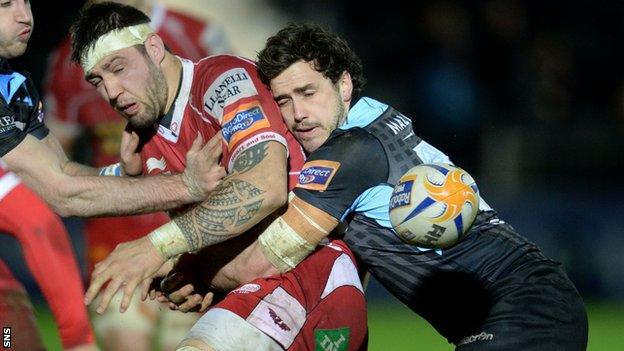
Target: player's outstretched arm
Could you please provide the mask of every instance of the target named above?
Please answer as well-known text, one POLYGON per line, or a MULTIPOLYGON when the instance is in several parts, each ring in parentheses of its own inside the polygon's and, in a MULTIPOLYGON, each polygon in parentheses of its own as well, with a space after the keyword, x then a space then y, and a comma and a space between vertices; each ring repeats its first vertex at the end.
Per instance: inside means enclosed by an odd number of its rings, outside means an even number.
POLYGON ((289 202, 286 212, 271 223, 263 232, 254 243, 249 246, 222 270, 223 277, 216 276, 211 285, 224 289, 230 289, 256 278, 285 272, 293 268, 313 251, 316 247, 338 224, 338 220, 325 212, 295 196, 289 202), (224 286, 225 283, 233 285, 224 286))
MULTIPOLYGON (((178 268, 171 272, 180 275, 175 277, 167 276, 164 280, 174 280, 175 283, 164 284, 163 290, 158 296, 159 302, 167 302, 176 306, 175 309, 184 312, 198 309, 201 313, 211 304, 213 295, 209 294, 203 296, 198 293, 196 285, 198 281, 205 286, 209 286, 220 291, 229 291, 240 285, 260 277, 264 277, 287 271, 293 268, 311 252, 323 238, 337 226, 338 222, 334 217, 298 198, 294 197, 289 203, 285 213, 264 228, 259 238, 250 244, 244 243, 245 250, 234 250, 237 255, 227 262, 215 267, 205 259, 195 259, 195 266, 192 270, 187 267, 178 268), (180 282, 180 277, 186 278, 180 282)), ((237 238, 234 242, 241 241, 237 238)))
MULTIPOLYGON (((8 165, 11 170, 15 172, 58 213, 63 216, 99 216, 137 214, 171 209, 203 199, 204 194, 198 195, 196 191, 191 192, 184 180, 184 175, 133 178, 125 177, 72 176, 63 171, 68 159, 48 144, 28 135, 21 143, 2 158, 8 165)), ((216 140, 202 148, 200 143, 194 143, 195 153, 200 150, 210 155, 215 177, 214 187, 221 181, 215 180, 224 175, 223 169, 217 164, 221 149, 220 141, 216 140)))

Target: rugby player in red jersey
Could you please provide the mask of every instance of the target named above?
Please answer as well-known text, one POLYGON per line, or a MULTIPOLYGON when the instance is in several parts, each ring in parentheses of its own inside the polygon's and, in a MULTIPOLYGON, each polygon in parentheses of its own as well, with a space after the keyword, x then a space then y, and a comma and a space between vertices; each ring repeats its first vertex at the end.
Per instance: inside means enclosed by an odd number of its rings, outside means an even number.
MULTIPOLYGON (((224 144, 222 163, 230 175, 200 204, 186 211, 145 237, 119 246, 106 259, 96 266, 85 300, 90 303, 106 282, 97 311, 102 313, 118 289, 125 291, 120 310, 127 308, 134 290, 140 283, 148 282, 166 260, 183 253, 222 243, 246 231, 286 203, 287 189, 294 186, 303 161, 303 151, 287 129, 269 91, 260 81, 253 62, 234 56, 211 56, 195 63, 172 55, 165 49, 162 39, 145 24, 150 20, 138 10, 109 3, 85 7, 73 27, 73 58, 81 64, 86 78, 115 109, 129 121, 129 129, 140 137, 144 175, 182 172, 186 165, 183 156, 199 132, 204 140, 221 133, 224 144)), ((245 349, 311 349, 323 343, 337 343, 348 350, 356 350, 366 344, 366 312, 362 289, 352 255, 339 240, 319 248, 290 273, 256 280, 233 291, 219 304, 202 317, 191 333, 190 339, 201 338, 183 347, 245 349)))

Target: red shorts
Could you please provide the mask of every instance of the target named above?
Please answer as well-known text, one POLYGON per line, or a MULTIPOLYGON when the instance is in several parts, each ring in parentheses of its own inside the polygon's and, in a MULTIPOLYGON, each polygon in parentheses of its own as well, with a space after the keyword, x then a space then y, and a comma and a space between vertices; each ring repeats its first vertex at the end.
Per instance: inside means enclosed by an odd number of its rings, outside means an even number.
POLYGON ((222 302, 214 307, 228 310, 236 314, 270 337, 287 350, 311 350, 324 349, 347 350, 365 350, 367 342, 367 317, 365 297, 352 253, 342 241, 336 240, 327 245, 319 248, 292 270, 281 275, 255 280, 230 292, 222 302))

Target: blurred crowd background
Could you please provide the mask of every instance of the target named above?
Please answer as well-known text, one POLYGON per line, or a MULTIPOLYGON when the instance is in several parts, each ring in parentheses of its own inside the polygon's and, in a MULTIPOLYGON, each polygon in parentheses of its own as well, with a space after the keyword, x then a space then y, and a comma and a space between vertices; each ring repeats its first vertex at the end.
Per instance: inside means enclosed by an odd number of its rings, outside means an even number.
MULTIPOLYGON (((624 183, 616 179, 624 173, 624 3, 620 1, 583 2, 498 0, 469 1, 447 0, 379 3, 375 6, 364 6, 361 1, 211 0, 168 0, 166 4, 217 22, 223 26, 235 53, 253 58, 267 37, 290 21, 314 21, 341 33, 352 45, 363 61, 368 81, 363 93, 392 105, 413 119, 416 134, 450 155, 454 162, 475 176, 484 199, 500 213, 502 218, 539 245, 551 257, 563 263, 567 272, 585 297, 624 301, 624 183)), ((21 61, 31 72, 37 84, 42 84, 49 54, 63 37, 83 1, 32 1, 36 26, 28 51, 21 61)), ((80 219, 65 219, 81 259, 83 255, 80 219)), ((14 251, 5 254, 7 242, 3 237, 3 255, 20 255, 14 251)), ((380 288, 373 286, 369 293, 374 296, 380 288)))

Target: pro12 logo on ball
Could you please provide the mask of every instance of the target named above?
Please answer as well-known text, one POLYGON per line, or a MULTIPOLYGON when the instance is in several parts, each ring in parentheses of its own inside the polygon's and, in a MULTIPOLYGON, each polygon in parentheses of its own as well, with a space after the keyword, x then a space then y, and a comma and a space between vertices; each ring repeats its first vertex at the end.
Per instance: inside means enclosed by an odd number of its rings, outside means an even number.
POLYGON ((395 231, 401 239, 411 244, 429 248, 445 248, 453 245, 458 242, 472 224, 478 211, 479 201, 478 189, 474 180, 467 172, 459 168, 448 164, 435 163, 415 166, 403 175, 395 187, 390 200, 389 209, 390 220, 395 231))

